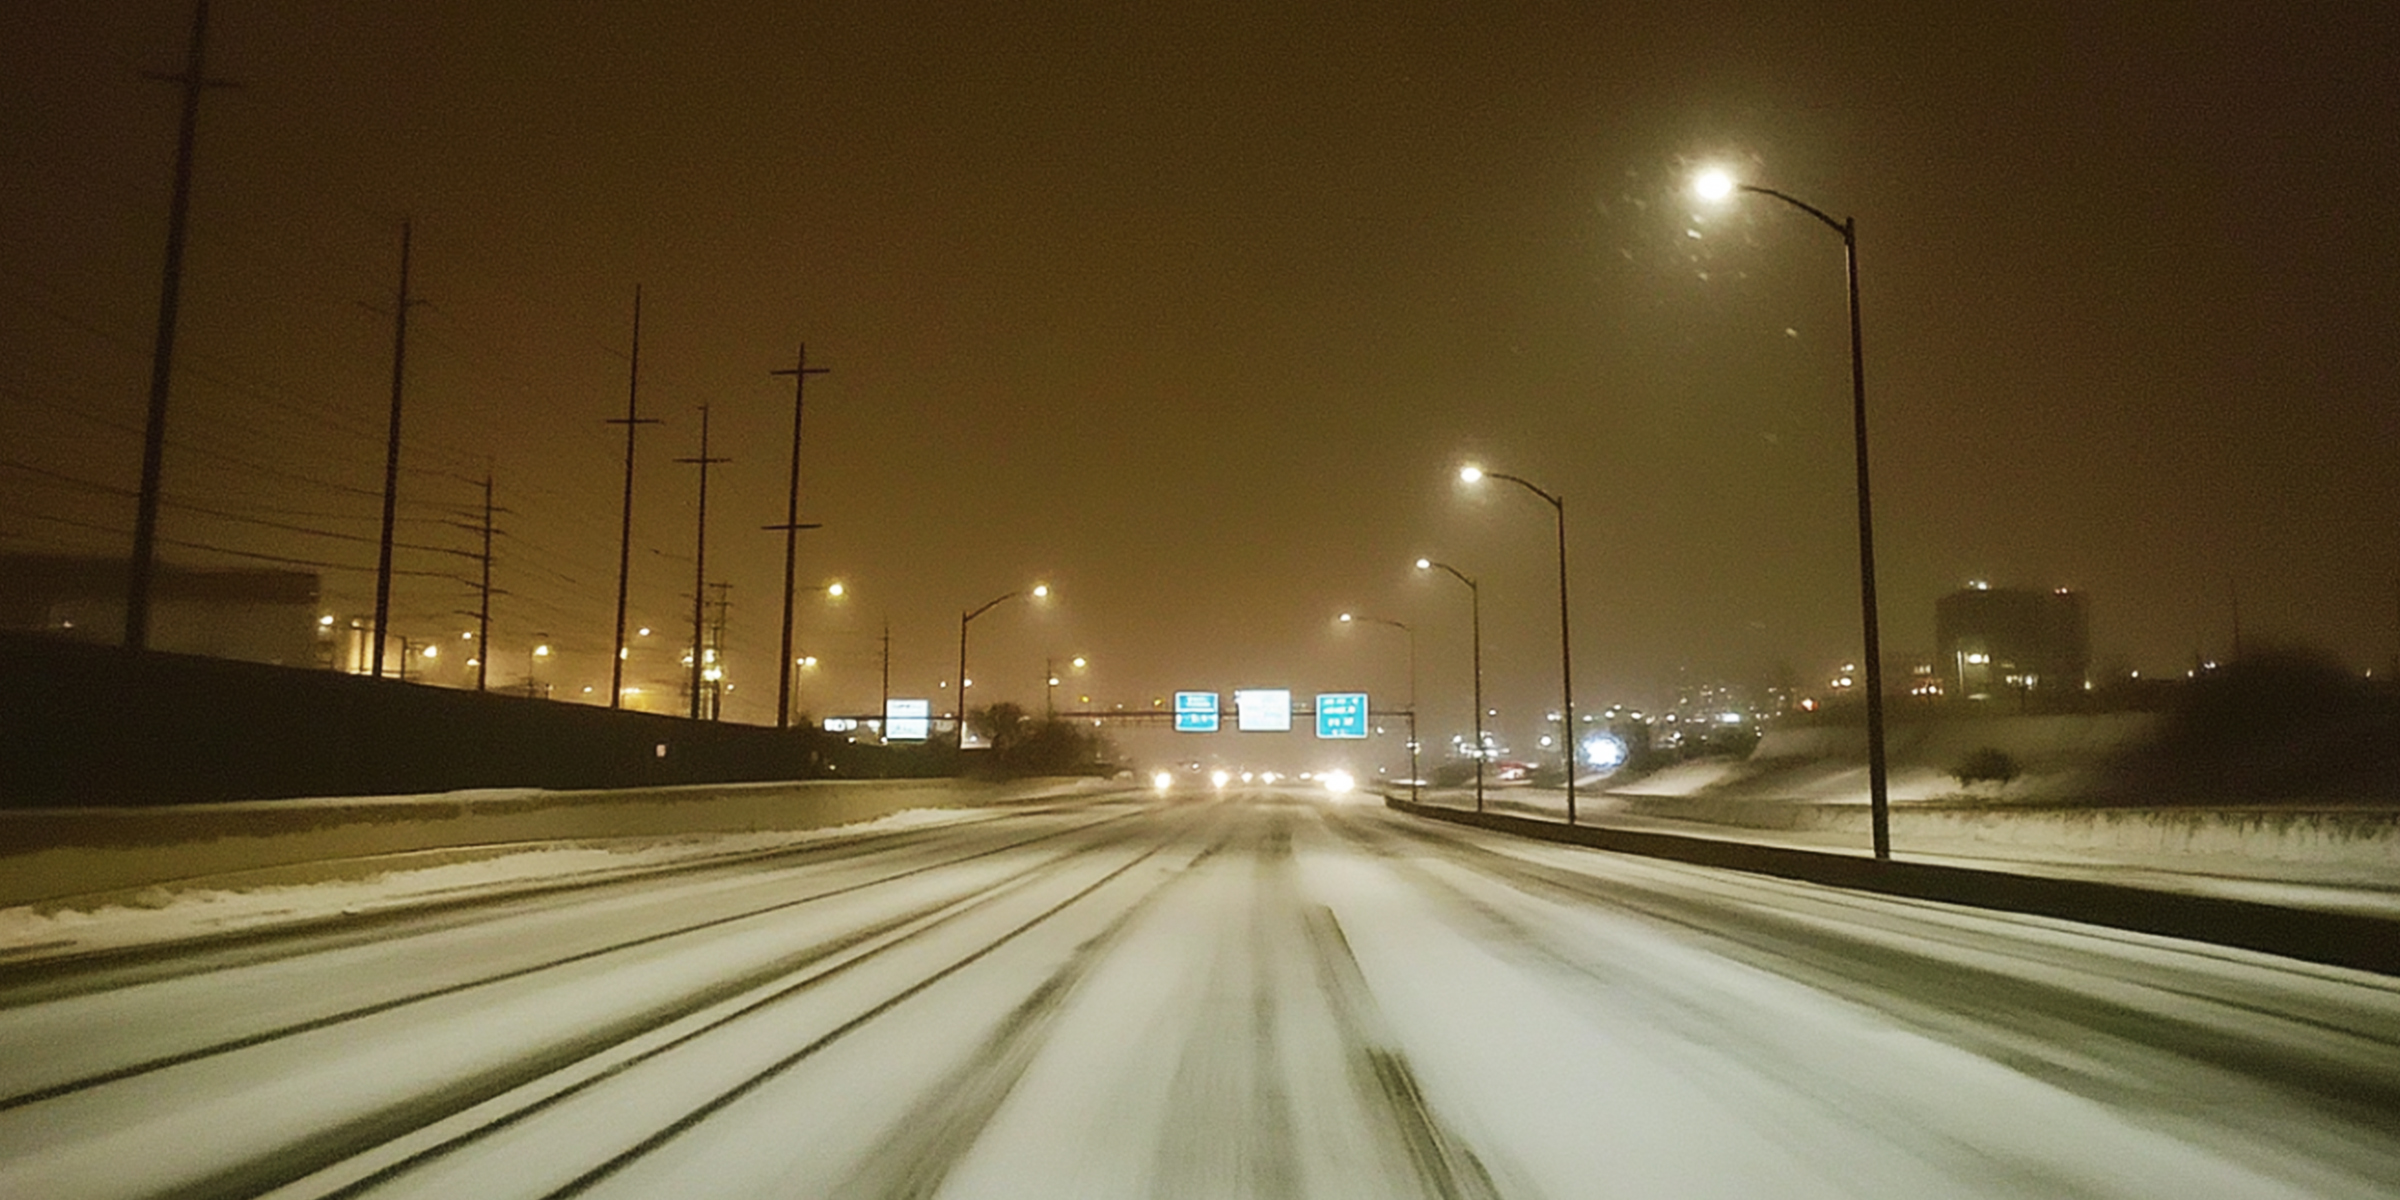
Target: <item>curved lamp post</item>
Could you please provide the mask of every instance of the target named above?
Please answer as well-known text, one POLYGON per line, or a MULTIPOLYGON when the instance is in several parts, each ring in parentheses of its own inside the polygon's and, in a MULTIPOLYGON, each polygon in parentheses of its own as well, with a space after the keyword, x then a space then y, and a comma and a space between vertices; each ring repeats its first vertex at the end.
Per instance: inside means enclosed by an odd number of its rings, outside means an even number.
POLYGON ((963 754, 967 729, 968 709, 965 691, 969 626, 972 621, 1004 602, 1022 596, 1045 599, 1050 592, 1046 584, 1037 584, 1031 588, 1013 591, 994 598, 973 609, 963 611, 960 623, 959 653, 957 673, 958 735, 958 749, 963 754))
POLYGON ((1498 472, 1490 472, 1471 464, 1460 468, 1460 480, 1472 485, 1487 477, 1517 484, 1550 504, 1556 514, 1562 686, 1562 749, 1564 753, 1566 820, 1571 827, 1577 820, 1576 785, 1576 732, 1572 695, 1566 545, 1563 498, 1521 477, 1498 472))
POLYGON ((1481 687, 1480 650, 1480 609, 1479 586, 1476 581, 1448 564, 1420 557, 1415 563, 1419 570, 1437 569, 1447 573, 1469 587, 1471 596, 1471 614, 1475 740, 1475 782, 1476 812, 1483 812, 1485 808, 1484 786, 1486 747, 1483 725, 1485 711, 1481 687))
POLYGON ((1342 623, 1362 622, 1397 628, 1407 635, 1409 654, 1409 696, 1407 709, 1411 766, 1410 790, 1412 803, 1418 802, 1421 777, 1419 765, 1419 751, 1416 692, 1417 687, 1416 643, 1412 627, 1405 623, 1387 618, 1360 616, 1345 612, 1339 618, 1342 623))
POLYGON ((1867 713, 1873 853, 1879 861, 1890 858, 1888 785, 1876 581, 1874 565, 1862 344, 1854 217, 1838 220, 1812 205, 1776 189, 1740 182, 1722 170, 1709 170, 1695 178, 1694 191, 1703 200, 1720 201, 1742 191, 1777 199, 1810 215, 1840 235, 1844 245, 1847 278, 1853 402, 1857 514, 1867 713))

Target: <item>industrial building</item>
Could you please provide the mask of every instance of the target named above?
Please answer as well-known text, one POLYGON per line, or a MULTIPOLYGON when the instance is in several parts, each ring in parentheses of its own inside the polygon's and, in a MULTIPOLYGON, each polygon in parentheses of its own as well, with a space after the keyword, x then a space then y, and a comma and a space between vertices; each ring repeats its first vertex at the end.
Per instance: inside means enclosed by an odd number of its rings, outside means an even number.
POLYGON ((2066 588, 2047 590, 1993 587, 1979 582, 1940 598, 1936 604, 1936 656, 1932 668, 1948 695, 1974 700, 2051 695, 2085 691, 2089 681, 2090 649, 2087 601, 2082 593, 2066 588))

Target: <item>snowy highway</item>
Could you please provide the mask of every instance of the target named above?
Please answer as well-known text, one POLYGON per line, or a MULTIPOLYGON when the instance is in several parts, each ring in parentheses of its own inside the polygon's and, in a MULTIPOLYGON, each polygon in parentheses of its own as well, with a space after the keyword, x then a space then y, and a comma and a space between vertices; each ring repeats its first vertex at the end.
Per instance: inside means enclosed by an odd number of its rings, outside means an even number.
POLYGON ((1614 855, 1423 821, 1320 791, 1142 794, 984 810, 943 822, 868 828, 727 861, 56 962, 0 965, 0 1197, 1318 1197, 2388 1197, 2400 1193, 2400 980, 2190 943, 1614 855))

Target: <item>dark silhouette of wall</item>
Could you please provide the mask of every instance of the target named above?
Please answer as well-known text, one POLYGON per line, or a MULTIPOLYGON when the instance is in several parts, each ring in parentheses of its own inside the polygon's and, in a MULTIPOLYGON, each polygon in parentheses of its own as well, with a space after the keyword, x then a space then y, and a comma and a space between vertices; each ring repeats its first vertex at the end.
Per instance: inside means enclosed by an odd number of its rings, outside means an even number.
POLYGON ((12 807, 163 804, 304 796, 393 794, 489 787, 599 788, 931 773, 905 753, 857 746, 818 732, 703 722, 514 696, 451 690, 341 674, 155 652, 140 653, 37 636, 0 634, 0 804, 12 807))

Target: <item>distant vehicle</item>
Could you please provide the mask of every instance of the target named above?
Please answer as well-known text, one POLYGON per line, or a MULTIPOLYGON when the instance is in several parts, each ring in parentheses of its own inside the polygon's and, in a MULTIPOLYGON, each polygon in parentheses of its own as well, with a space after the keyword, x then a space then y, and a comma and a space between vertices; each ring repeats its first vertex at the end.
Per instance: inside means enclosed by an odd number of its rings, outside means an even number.
POLYGON ((1533 764, 1514 760, 1494 760, 1491 765, 1492 777, 1500 782, 1521 782, 1531 778, 1534 768, 1533 764))

